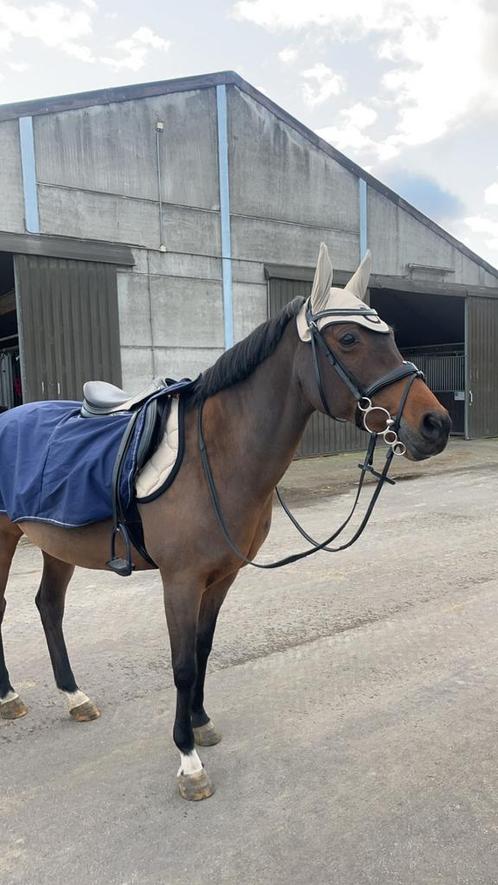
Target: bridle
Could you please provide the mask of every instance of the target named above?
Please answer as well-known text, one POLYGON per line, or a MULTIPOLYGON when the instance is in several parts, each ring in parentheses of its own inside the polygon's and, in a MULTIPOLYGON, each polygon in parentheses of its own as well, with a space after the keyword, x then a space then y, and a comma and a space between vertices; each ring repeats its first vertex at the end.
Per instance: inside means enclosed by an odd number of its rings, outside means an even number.
POLYGON ((384 484, 394 485, 395 481, 387 476, 394 455, 404 455, 407 449, 398 437, 401 419, 414 380, 425 377, 415 364, 406 361, 366 387, 359 382, 328 345, 318 325, 320 320, 327 317, 378 317, 377 312, 367 307, 363 309, 327 309, 313 314, 309 302, 305 314, 311 342, 315 378, 323 411, 331 418, 336 418, 329 409, 323 385, 320 364, 320 354, 331 365, 356 400, 358 409, 363 417, 363 427, 371 435, 363 463, 358 465, 361 471, 357 492, 349 515, 334 533, 323 542, 318 542, 303 529, 286 505, 277 486, 277 497, 286 514, 303 537, 312 545, 311 549, 297 553, 271 563, 258 563, 246 557, 232 540, 224 518, 209 461, 202 425, 203 402, 198 408, 198 435, 201 460, 214 512, 223 535, 228 545, 242 562, 264 569, 276 568, 295 562, 321 550, 328 552, 339 552, 353 545, 367 525, 384 484), (376 485, 363 519, 353 535, 347 542, 335 547, 328 546, 341 535, 355 513, 367 471, 375 478, 376 485), (387 409, 373 404, 372 398, 382 390, 403 379, 407 378, 394 419, 387 409), (380 435, 388 447, 382 472, 375 470, 373 464, 375 449, 380 435), (375 412, 385 416, 385 429, 379 432, 372 430, 369 421, 375 412))
POLYGON ((312 314, 309 304, 306 313, 306 321, 310 333, 315 377, 323 410, 328 416, 337 420, 328 407, 321 377, 319 353, 321 353, 338 374, 357 402, 357 408, 363 415, 363 426, 368 433, 382 436, 385 443, 397 455, 404 455, 407 449, 397 436, 404 407, 412 384, 417 377, 424 377, 422 372, 411 362, 404 361, 401 365, 390 371, 367 387, 360 384, 348 369, 333 352, 328 345, 319 328, 318 323, 321 319, 332 316, 335 318, 343 316, 349 318, 353 316, 379 317, 375 309, 328 309, 312 314), (409 379, 401 398, 396 418, 393 418, 385 407, 373 406, 372 397, 388 386, 405 378, 409 379), (370 428, 368 419, 375 411, 385 416, 386 426, 385 430, 377 433, 370 428))

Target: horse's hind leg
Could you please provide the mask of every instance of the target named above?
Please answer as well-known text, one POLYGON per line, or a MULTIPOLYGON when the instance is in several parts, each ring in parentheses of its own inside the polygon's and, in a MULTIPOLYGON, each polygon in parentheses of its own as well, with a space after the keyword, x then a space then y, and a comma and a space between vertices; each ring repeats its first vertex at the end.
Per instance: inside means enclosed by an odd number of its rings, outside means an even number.
POLYGON ((228 591, 236 576, 236 573, 208 588, 203 595, 200 608, 197 632, 197 675, 193 694, 192 707, 192 722, 195 740, 196 744, 200 746, 213 746, 221 740, 221 734, 217 730, 204 708, 204 687, 207 664, 212 645, 218 615, 228 591))
POLYGON ((70 664, 62 628, 66 590, 74 571, 74 566, 57 559, 43 551, 44 565, 41 582, 36 598, 36 602, 44 629, 57 687, 66 697, 71 717, 77 721, 89 721, 100 717, 100 712, 90 699, 78 688, 70 664))
POLYGON ((6 527, 0 530, 0 716, 5 719, 16 719, 24 716, 29 711, 13 688, 11 684, 5 661, 1 631, 1 627, 6 607, 5 592, 11 563, 17 544, 22 533, 13 523, 7 523, 6 527))

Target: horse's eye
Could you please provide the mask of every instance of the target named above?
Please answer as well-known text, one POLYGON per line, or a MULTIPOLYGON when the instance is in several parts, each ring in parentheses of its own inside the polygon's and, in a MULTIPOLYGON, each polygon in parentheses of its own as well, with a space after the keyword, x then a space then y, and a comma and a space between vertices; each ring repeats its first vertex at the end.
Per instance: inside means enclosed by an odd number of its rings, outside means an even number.
POLYGON ((356 342, 356 339, 353 333, 348 332, 343 335, 340 339, 340 343, 345 346, 350 346, 356 342))

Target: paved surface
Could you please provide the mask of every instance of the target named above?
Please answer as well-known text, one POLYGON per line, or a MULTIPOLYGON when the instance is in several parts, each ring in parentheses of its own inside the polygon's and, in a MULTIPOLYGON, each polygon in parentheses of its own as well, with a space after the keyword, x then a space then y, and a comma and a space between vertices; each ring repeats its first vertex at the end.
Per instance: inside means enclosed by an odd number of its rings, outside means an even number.
MULTIPOLYGON (((31 709, 28 717, 15 723, 0 722, 0 883, 63 883, 195 885, 199 883, 329 885, 477 885, 498 883, 498 442, 479 452, 465 444, 450 459, 446 472, 423 475, 385 491, 371 527, 353 550, 337 557, 322 555, 273 574, 245 570, 224 606, 208 683, 208 709, 225 736, 221 744, 200 753, 218 789, 209 801, 193 805, 176 795, 177 754, 170 738, 174 700, 160 590, 154 573, 126 580, 79 570, 69 593, 66 634, 77 679, 104 711, 98 722, 80 725, 69 721, 55 690, 33 599, 38 577, 38 553, 25 543, 18 552, 10 588, 5 643, 12 680, 31 709)), ((351 500, 350 490, 332 497, 322 487, 328 473, 345 471, 338 458, 308 467, 311 494, 304 498, 303 464, 293 468, 303 499, 296 512, 319 535, 338 522, 351 500)), ((261 555, 269 558, 296 548, 295 532, 277 513, 271 538, 261 555)))

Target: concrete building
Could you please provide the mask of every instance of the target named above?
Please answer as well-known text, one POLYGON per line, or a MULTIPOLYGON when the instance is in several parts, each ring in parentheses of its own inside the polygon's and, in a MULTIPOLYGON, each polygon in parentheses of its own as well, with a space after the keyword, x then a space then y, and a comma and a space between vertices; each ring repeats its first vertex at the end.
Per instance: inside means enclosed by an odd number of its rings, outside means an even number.
MULTIPOLYGON (((307 294, 320 241, 327 242, 339 279, 345 282, 368 245, 374 257, 370 300, 396 328, 403 352, 418 359, 453 414, 456 430, 469 436, 498 435, 498 414, 493 385, 498 352, 498 271, 235 74, 215 74, 0 106, 0 374, 3 405, 41 398, 79 398, 83 379, 103 377, 136 392, 155 375, 194 376, 295 294, 307 294)), ((335 451, 359 444, 359 434, 317 417, 307 434, 303 452, 335 451)))

